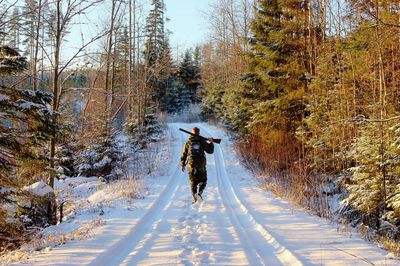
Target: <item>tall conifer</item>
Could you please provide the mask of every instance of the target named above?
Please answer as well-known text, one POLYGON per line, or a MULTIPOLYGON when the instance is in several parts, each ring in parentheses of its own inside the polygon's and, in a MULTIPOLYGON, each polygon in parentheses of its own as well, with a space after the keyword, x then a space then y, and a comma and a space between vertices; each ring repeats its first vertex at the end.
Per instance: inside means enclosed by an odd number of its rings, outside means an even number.
POLYGON ((249 62, 249 72, 243 76, 241 89, 238 91, 241 109, 246 113, 249 119, 246 126, 255 134, 269 135, 269 139, 276 137, 276 141, 287 141, 287 138, 294 139, 294 133, 300 122, 304 111, 303 97, 307 82, 308 71, 305 62, 306 51, 305 40, 305 23, 304 19, 306 10, 305 2, 296 0, 289 1, 269 0, 257 1, 255 9, 255 16, 251 26, 253 36, 249 39, 251 50, 247 55, 249 62))

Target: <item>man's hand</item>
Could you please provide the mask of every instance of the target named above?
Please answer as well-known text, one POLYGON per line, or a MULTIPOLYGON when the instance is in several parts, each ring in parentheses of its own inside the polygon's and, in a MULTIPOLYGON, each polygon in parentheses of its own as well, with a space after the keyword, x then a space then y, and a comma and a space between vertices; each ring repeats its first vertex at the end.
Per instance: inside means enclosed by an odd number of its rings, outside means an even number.
POLYGON ((185 165, 182 165, 181 168, 182 172, 186 171, 185 170, 185 165))
POLYGON ((208 138, 207 141, 207 143, 210 143, 208 144, 213 143, 213 139, 212 138, 208 138))

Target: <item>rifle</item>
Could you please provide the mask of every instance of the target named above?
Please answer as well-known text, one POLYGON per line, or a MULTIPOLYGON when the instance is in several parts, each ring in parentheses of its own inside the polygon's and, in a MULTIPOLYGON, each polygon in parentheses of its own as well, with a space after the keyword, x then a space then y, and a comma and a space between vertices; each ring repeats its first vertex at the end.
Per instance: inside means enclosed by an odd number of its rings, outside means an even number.
MULTIPOLYGON (((209 139, 200 135, 196 135, 191 132, 181 128, 178 129, 183 132, 184 132, 193 136, 198 137, 204 140, 208 140, 209 139)), ((214 143, 219 144, 221 143, 221 139, 217 139, 211 138, 212 139, 214 143)))

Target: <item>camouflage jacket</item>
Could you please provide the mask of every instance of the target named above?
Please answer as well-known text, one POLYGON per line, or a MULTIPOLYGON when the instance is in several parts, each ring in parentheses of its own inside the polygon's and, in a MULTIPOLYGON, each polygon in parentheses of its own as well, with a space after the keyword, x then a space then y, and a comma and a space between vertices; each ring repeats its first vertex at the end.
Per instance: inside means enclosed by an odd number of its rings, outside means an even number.
POLYGON ((206 165, 206 159, 205 152, 209 153, 207 154, 212 154, 214 151, 214 144, 212 143, 208 143, 203 139, 194 136, 190 136, 189 139, 184 146, 182 151, 181 160, 180 159, 181 166, 186 165, 190 166, 189 167, 189 173, 193 168, 204 169, 205 169, 206 165), (191 154, 193 150, 193 148, 199 149, 200 155, 195 157, 191 154))

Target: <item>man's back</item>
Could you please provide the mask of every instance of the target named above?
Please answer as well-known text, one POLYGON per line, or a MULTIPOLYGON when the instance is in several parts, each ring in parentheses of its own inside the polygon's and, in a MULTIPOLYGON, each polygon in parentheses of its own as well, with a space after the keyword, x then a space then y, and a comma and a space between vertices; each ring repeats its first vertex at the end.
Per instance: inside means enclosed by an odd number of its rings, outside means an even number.
POLYGON ((183 149, 181 159, 181 164, 184 165, 189 164, 189 174, 192 168, 206 168, 206 159, 205 152, 212 154, 214 151, 214 143, 208 143, 203 139, 199 137, 194 136, 190 136, 183 149))
POLYGON ((207 183, 206 160, 205 152, 212 154, 214 151, 214 146, 212 138, 207 140, 200 136, 200 132, 199 128, 195 127, 192 130, 192 134, 189 139, 184 146, 181 157, 181 161, 182 171, 184 171, 187 164, 188 164, 190 187, 193 199, 192 203, 196 203, 198 200, 202 201, 202 194, 205 188, 207 183))

